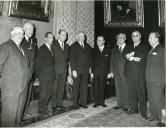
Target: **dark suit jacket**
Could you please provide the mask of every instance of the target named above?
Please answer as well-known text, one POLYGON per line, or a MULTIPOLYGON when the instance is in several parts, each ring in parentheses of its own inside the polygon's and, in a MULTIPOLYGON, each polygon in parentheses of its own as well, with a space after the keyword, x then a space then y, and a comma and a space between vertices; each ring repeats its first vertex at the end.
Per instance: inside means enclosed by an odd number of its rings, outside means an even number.
POLYGON ((164 83, 165 79, 165 49, 163 46, 162 48, 160 44, 158 45, 153 49, 152 48, 148 55, 147 60, 146 78, 146 81, 151 82, 160 82, 164 83))
POLYGON ((54 62, 54 58, 51 52, 46 45, 47 44, 43 44, 39 49, 39 50, 37 54, 35 65, 35 69, 37 77, 38 78, 40 79, 38 80, 52 80, 55 76, 54 62))
POLYGON ((124 74, 126 77, 141 78, 145 78, 145 74, 146 70, 147 59, 148 47, 146 45, 145 46, 143 42, 140 42, 138 46, 135 48, 134 49, 134 44, 129 44, 125 50, 124 49, 123 56, 124 56, 129 53, 134 51, 135 52, 134 57, 138 57, 143 58, 139 61, 141 62, 129 61, 126 59, 124 70, 124 74))
POLYGON ((31 38, 32 43, 32 45, 30 41, 29 43, 24 36, 24 38, 21 44, 22 47, 25 52, 26 55, 28 56, 30 64, 31 74, 33 73, 34 67, 34 63, 37 53, 38 49, 37 45, 37 41, 35 37, 31 38), (29 45, 31 44, 31 46, 29 45))
POLYGON ((1 80, 0 85, 2 92, 6 91, 10 91, 7 93, 15 93, 22 92, 25 88, 27 84, 29 81, 29 72, 28 57, 21 52, 16 44, 10 39, 11 40, 9 40, 1 45, 0 48, 0 70, 1 80))
POLYGON ((71 45, 70 62, 72 72, 74 70, 78 71, 76 72, 79 73, 89 73, 89 68, 93 67, 92 66, 92 48, 88 45, 90 44, 84 43, 84 48, 81 47, 78 41, 77 41, 71 45))
POLYGON ((95 46, 93 49, 93 60, 92 64, 93 64, 92 68, 92 72, 93 72, 95 76, 105 76, 103 77, 107 76, 107 75, 109 71, 110 54, 111 53, 110 48, 111 47, 105 46, 104 47, 104 48, 102 52, 102 54, 100 51, 98 46, 95 46))
POLYGON ((67 72, 67 68, 69 57, 69 45, 65 43, 64 44, 64 50, 62 50, 62 49, 58 41, 59 40, 55 40, 52 44, 52 51, 54 56, 55 66, 55 70, 56 74, 66 73, 67 72))
POLYGON ((115 78, 117 75, 122 76, 124 76, 124 68, 125 60, 122 55, 123 55, 123 53, 127 47, 127 45, 126 44, 122 51, 121 53, 118 46, 115 46, 112 51, 111 59, 110 68, 110 72, 114 73, 115 78))

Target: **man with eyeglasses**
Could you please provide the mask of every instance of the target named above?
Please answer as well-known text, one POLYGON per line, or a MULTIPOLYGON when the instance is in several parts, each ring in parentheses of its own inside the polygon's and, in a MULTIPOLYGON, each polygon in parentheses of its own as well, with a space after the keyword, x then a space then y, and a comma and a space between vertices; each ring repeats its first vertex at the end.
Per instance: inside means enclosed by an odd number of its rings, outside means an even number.
POLYGON ((124 56, 126 59, 124 70, 124 75, 126 76, 127 80, 128 87, 129 105, 130 108, 129 109, 128 114, 137 114, 138 112, 138 101, 139 103, 139 108, 141 115, 144 119, 147 119, 146 111, 147 109, 146 99, 145 92, 145 76, 147 59, 147 55, 148 49, 146 45, 141 41, 141 33, 138 31, 133 31, 132 34, 132 39, 133 43, 129 44, 127 47, 126 51, 124 52, 124 56))
POLYGON ((124 68, 125 60, 122 55, 123 55, 124 51, 125 51, 126 47, 127 46, 125 40, 126 42, 126 35, 123 33, 119 33, 116 37, 117 41, 116 43, 117 45, 113 48, 111 58, 110 68, 110 72, 109 77, 115 78, 115 87, 116 91, 117 105, 113 107, 115 110, 119 109, 123 109, 123 111, 127 112, 128 110, 128 98, 127 87, 127 83, 126 79, 124 75, 124 68))

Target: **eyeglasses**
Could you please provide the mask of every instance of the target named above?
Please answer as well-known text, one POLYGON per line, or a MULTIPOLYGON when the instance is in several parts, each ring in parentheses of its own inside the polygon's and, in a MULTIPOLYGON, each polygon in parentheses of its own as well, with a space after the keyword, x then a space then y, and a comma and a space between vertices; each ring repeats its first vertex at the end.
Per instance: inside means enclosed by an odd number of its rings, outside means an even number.
POLYGON ((132 37, 139 37, 141 35, 132 35, 132 37))

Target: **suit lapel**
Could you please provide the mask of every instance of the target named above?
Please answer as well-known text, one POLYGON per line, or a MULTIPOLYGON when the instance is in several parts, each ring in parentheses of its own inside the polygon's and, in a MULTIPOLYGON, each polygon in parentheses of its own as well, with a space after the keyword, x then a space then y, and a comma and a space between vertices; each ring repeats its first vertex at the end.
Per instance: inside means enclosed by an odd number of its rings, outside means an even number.
POLYGON ((152 47, 150 51, 149 50, 149 54, 150 56, 153 52, 157 52, 160 47, 161 47, 160 44, 158 45, 153 49, 152 47))
POLYGON ((53 56, 53 54, 46 45, 45 43, 44 46, 47 52, 52 56, 53 56))

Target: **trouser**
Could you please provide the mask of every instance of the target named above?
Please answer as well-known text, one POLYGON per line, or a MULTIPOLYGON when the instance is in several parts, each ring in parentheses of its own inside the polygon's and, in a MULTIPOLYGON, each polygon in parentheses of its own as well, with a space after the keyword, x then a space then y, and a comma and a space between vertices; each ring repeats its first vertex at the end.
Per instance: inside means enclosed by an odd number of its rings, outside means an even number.
POLYGON ((25 105, 27 94, 28 89, 27 87, 20 93, 21 92, 12 91, 14 90, 4 91, 2 89, 1 96, 2 103, 1 120, 1 126, 4 127, 18 127, 20 125, 23 113, 23 112, 25 105))
POLYGON ((77 74, 77 78, 74 78, 73 89, 73 104, 74 106, 78 106, 79 102, 79 98, 80 100, 80 104, 83 105, 87 105, 87 101, 88 89, 88 80, 89 74, 77 74))
POLYGON ((94 103, 97 104, 104 104, 105 103, 104 98, 104 90, 106 83, 106 77, 99 76, 95 76, 94 80, 95 78, 94 85, 94 103))
POLYGON ((33 80, 31 79, 28 86, 28 91, 27 96, 26 103, 24 111, 26 114, 28 111, 28 110, 30 102, 32 92, 33 88, 34 78, 33 80))
POLYGON ((116 91, 117 105, 120 107, 128 108, 129 107, 129 103, 127 102, 129 102, 128 97, 128 87, 126 78, 123 76, 118 75, 116 76, 115 77, 115 87, 116 91))
POLYGON ((51 80, 39 80, 40 84, 39 87, 39 94, 38 107, 38 111, 41 112, 45 113, 48 109, 48 104, 51 94, 52 87, 54 80, 53 79, 51 80))
POLYGON ((144 116, 146 115, 147 105, 146 101, 145 88, 145 80, 142 78, 128 78, 127 82, 128 84, 128 91, 129 101, 129 105, 132 110, 137 111, 138 109, 138 101, 139 103, 139 107, 141 115, 144 116))
POLYGON ((165 99, 164 92, 164 83, 156 82, 147 82, 147 86, 148 98, 150 111, 152 115, 152 116, 156 117, 160 122, 162 118, 162 109, 166 108, 165 107, 165 102, 164 97, 165 99))
POLYGON ((63 74, 56 74, 56 78, 54 82, 51 94, 51 101, 52 107, 56 107, 57 105, 62 106, 63 104, 64 89, 66 80, 66 73, 61 73, 63 74))

